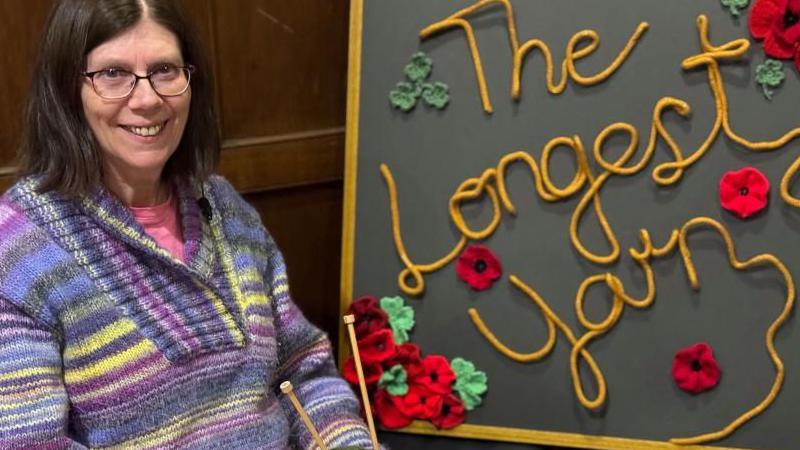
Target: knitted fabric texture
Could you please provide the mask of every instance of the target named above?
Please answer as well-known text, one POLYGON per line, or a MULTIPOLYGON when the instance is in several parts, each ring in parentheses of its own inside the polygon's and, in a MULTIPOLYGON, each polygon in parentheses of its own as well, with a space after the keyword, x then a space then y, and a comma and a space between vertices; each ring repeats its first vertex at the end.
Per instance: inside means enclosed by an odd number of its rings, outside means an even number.
POLYGON ((281 398, 276 385, 288 379, 328 447, 356 445, 366 448, 371 441, 359 415, 359 404, 347 384, 337 376, 328 338, 306 320, 290 298, 284 261, 256 212, 221 177, 212 177, 203 187, 214 211, 210 222, 203 220, 189 182, 179 183, 178 192, 185 246, 185 264, 174 258, 145 233, 123 205, 102 188, 79 203, 51 193, 37 194, 35 180, 22 179, 0 201, 0 448, 83 448, 104 447, 151 448, 312 449, 315 443, 286 398, 281 398))

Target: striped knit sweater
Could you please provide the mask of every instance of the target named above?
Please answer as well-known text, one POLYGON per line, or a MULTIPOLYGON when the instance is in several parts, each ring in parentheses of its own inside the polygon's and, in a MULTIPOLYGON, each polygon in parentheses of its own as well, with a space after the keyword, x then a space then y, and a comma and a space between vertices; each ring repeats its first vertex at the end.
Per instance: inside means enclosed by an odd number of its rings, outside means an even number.
POLYGON ((254 210, 221 177, 214 177, 203 187, 214 214, 208 223, 201 215, 189 183, 180 183, 177 189, 185 243, 185 264, 175 259, 147 236, 121 203, 103 189, 79 202, 66 200, 54 193, 37 194, 34 180, 21 180, 0 199, 0 448, 126 448, 255 449, 316 448, 312 438, 276 386, 288 379, 328 446, 369 445, 368 433, 358 415, 359 405, 348 385, 337 376, 327 336, 307 322, 289 297, 286 270, 280 254, 254 210))

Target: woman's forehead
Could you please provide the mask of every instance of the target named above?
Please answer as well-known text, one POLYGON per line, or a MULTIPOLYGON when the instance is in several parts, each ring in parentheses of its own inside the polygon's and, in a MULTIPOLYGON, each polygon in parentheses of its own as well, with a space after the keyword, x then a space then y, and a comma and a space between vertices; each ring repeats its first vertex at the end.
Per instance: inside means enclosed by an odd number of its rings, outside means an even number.
POLYGON ((87 54, 87 64, 125 64, 132 65, 141 63, 148 64, 162 60, 171 61, 181 61, 181 51, 177 36, 168 29, 149 18, 143 18, 134 25, 97 46, 87 54))

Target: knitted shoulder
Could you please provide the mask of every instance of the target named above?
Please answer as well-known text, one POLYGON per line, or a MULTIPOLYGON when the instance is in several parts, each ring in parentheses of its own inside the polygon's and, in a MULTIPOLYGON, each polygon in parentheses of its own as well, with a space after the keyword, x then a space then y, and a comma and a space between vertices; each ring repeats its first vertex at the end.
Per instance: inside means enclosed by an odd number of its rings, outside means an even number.
POLYGON ((9 236, 13 236, 17 230, 22 230, 35 225, 25 213, 23 205, 18 204, 11 191, 7 191, 0 199, 0 243, 4 244, 9 241, 9 236))
POLYGON ((208 185, 212 194, 215 209, 219 210, 225 219, 233 219, 241 222, 246 225, 259 228, 264 228, 258 211, 244 200, 244 199, 226 179, 219 175, 212 175, 208 180, 208 185))
POLYGON ((32 317, 51 327, 55 327, 57 314, 60 307, 58 298, 47 294, 61 280, 74 276, 77 265, 72 256, 62 249, 45 229, 31 219, 29 213, 31 194, 16 185, 0 198, 0 296, 16 306, 32 317))
MULTIPOLYGON (((29 180, 24 179, 17 182, 0 197, 0 244, 0 248, 4 248, 18 241, 17 236, 23 234, 41 232, 40 228, 34 221, 28 212, 42 206, 42 196, 35 191, 33 183, 29 180)), ((35 236, 41 239, 43 236, 35 236)), ((0 260, 1 265, 3 260, 0 260)))
POLYGON ((208 185, 212 194, 216 209, 220 211, 223 219, 223 227, 232 238, 244 237, 261 250, 269 257, 279 253, 274 240, 262 222, 260 214, 255 208, 248 204, 229 182, 221 176, 215 175, 208 179, 208 185))

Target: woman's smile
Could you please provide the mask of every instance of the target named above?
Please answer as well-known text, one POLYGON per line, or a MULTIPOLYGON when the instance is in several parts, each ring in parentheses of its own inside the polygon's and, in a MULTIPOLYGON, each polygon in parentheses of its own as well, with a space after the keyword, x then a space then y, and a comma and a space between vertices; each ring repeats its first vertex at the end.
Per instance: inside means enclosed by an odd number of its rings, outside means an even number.
POLYGON ((125 130, 137 136, 142 137, 154 137, 160 134, 166 123, 166 122, 156 124, 152 125, 142 125, 136 126, 130 125, 126 125, 120 126, 125 130))

